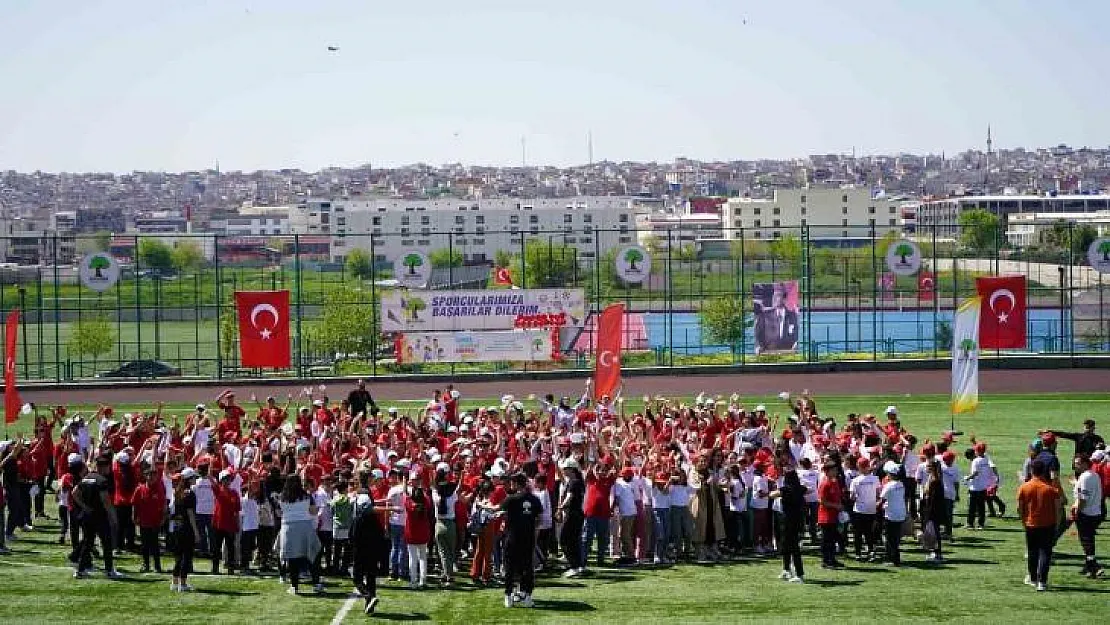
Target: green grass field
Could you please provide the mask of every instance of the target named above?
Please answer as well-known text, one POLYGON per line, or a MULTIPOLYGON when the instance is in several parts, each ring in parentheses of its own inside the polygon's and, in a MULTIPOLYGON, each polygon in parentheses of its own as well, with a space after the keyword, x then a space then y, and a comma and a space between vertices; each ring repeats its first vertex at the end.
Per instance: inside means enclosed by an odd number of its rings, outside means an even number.
MULTIPOLYGON (((1110 410, 1110 395, 1047 395, 1029 396, 985 396, 979 414, 959 419, 957 428, 986 442, 1004 480, 1000 493, 1010 505, 1009 519, 989 519, 986 532, 970 533, 957 528, 955 541, 945 546, 947 562, 940 567, 925 565, 923 554, 906 544, 902 570, 852 562, 842 571, 822 571, 815 551, 806 550, 807 585, 799 586, 777 581, 780 561, 753 559, 713 566, 683 565, 667 570, 605 570, 581 579, 540 578, 536 592, 537 609, 504 609, 500 590, 472 588, 469 584, 450 590, 411 591, 395 583, 382 584, 377 619, 396 621, 422 620, 453 623, 642 622, 722 623, 743 621, 876 622, 1092 622, 1110 606, 1110 581, 1093 581, 1080 576, 1081 551, 1073 531, 1060 541, 1048 593, 1037 593, 1020 582, 1024 574, 1023 535, 1012 504, 1024 448, 1038 428, 1076 429, 1086 417, 1098 418, 1110 410)), ((166 576, 136 574, 139 564, 133 556, 124 557, 117 567, 128 574, 126 581, 109 581, 98 575, 76 583, 64 559, 68 548, 56 545, 56 527, 44 522, 40 528, 12 544, 15 554, 0 558, 0 586, 8 600, 0 603, 0 622, 53 623, 101 623, 112 617, 133 622, 194 623, 329 623, 343 606, 352 585, 345 579, 329 579, 325 596, 289 597, 276 580, 199 576, 192 580, 196 594, 170 594, 166 576)), ((904 424, 922 438, 935 438, 949 426, 945 397, 817 397, 819 412, 840 416, 848 412, 880 412, 889 402, 899 406, 904 424)), ((343 622, 364 622, 360 600, 343 622)), ((1110 559, 1110 540, 1103 534, 1098 543, 1099 553, 1110 559)), ((773 407, 775 398, 744 398, 750 404, 761 401, 773 407)), ((1061 441, 1061 457, 1071 456, 1072 444, 1061 441)), ((28 423, 16 423, 11 431, 26 430, 28 423)), ((966 512, 966 496, 958 505, 958 513, 966 512)), ((173 406, 180 413, 188 406, 173 406)))

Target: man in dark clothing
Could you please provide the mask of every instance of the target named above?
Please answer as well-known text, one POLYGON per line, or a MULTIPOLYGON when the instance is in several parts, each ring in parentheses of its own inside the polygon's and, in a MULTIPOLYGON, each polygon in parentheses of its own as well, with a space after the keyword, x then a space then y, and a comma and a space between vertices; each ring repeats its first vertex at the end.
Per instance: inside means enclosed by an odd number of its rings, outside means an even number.
POLYGON ((357 384, 357 388, 349 393, 348 398, 351 414, 356 416, 362 413, 368 416, 376 415, 378 411, 377 407, 363 380, 359 380, 357 384))
POLYGON ((349 534, 350 545, 352 552, 352 575, 355 587, 365 598, 366 603, 364 611, 368 616, 373 613, 379 601, 376 595, 376 577, 386 541, 380 518, 374 507, 373 501, 368 491, 364 488, 359 491, 357 496, 349 534))
POLYGON ((110 494, 110 484, 107 476, 111 474, 111 456, 106 454, 99 457, 96 462, 96 471, 88 473, 78 484, 72 493, 74 502, 77 506, 82 540, 77 552, 77 569, 74 574, 75 579, 86 577, 92 568, 92 554, 95 540, 99 537, 103 556, 105 573, 109 578, 116 579, 122 576, 114 569, 113 554, 112 529, 116 524, 115 511, 110 494))
POLYGON ((511 608, 515 604, 529 608, 534 606, 531 595, 534 588, 534 579, 533 556, 535 549, 536 525, 542 510, 542 502, 527 489, 528 479, 524 473, 515 473, 510 480, 510 495, 501 503, 501 513, 505 516, 504 551, 506 558, 505 590, 505 606, 511 608), (520 583, 520 595, 514 595, 514 583, 519 578, 520 583))
POLYGON ((1089 418, 1083 422, 1084 428, 1084 432, 1068 432, 1052 430, 1041 431, 1041 434, 1050 433, 1056 437, 1074 441, 1075 445, 1075 455, 1083 455, 1089 457, 1100 445, 1104 445, 1104 438, 1095 433, 1095 421, 1089 418))

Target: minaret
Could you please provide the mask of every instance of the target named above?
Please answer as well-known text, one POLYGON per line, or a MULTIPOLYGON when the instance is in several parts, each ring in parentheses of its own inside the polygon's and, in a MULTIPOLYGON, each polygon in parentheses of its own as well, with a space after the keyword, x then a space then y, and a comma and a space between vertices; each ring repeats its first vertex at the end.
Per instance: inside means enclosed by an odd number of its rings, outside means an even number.
POLYGON ((992 136, 990 123, 988 124, 986 144, 986 166, 984 172, 984 191, 989 193, 989 178, 992 153, 992 136))

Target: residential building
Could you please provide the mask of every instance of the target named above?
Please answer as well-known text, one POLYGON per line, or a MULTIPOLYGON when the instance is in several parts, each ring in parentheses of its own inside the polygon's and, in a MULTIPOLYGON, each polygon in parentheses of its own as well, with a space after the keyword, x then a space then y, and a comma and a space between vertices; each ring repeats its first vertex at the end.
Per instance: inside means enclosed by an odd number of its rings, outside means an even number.
POLYGON ((189 222, 185 215, 178 211, 154 211, 135 215, 133 228, 129 231, 146 234, 164 234, 185 233, 189 231, 189 222))
POLYGON ((259 207, 241 208, 237 213, 212 218, 208 227, 210 231, 221 234, 240 237, 284 235, 289 233, 289 214, 292 207, 286 206, 279 207, 259 207))
POLYGON ((689 214, 677 215, 662 213, 655 213, 647 215, 638 215, 637 220, 637 237, 639 245, 665 247, 668 243, 675 248, 700 240, 709 239, 720 239, 724 237, 721 216, 714 214, 689 214))
POLYGON ((800 238, 804 227, 808 227, 808 235, 811 240, 870 240, 872 236, 881 237, 891 231, 902 232, 902 198, 875 197, 870 189, 854 187, 811 187, 776 189, 770 199, 731 198, 721 207, 721 215, 727 238, 735 239, 773 240, 789 235, 800 238))
POLYGON ((1015 247, 1022 247, 1038 243, 1043 232, 1053 228, 1059 221, 1063 220, 1076 225, 1089 225, 1095 228, 1099 237, 1110 235, 1110 210, 1098 210, 1089 212, 1069 212, 1065 213, 1045 212, 1023 212, 1013 213, 1008 216, 1005 234, 1008 242, 1015 247))
POLYGON ((960 213, 976 209, 987 210, 1005 220, 1012 214, 1019 213, 1082 214, 1110 209, 1110 195, 972 195, 922 201, 917 213, 917 232, 923 236, 935 228, 938 238, 953 238, 957 236, 960 213))

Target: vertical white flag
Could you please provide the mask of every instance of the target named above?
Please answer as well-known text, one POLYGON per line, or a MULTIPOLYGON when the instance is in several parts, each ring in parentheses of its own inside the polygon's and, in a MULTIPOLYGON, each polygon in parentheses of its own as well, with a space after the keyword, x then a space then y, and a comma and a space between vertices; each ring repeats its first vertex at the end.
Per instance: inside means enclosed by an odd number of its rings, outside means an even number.
POLYGON ((962 302, 956 313, 953 326, 952 365, 952 387, 951 410, 955 414, 974 411, 978 403, 979 324, 981 305, 981 297, 972 297, 962 302))

